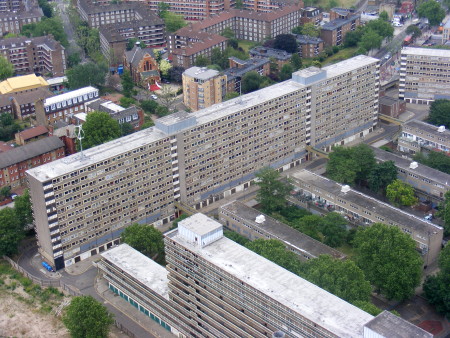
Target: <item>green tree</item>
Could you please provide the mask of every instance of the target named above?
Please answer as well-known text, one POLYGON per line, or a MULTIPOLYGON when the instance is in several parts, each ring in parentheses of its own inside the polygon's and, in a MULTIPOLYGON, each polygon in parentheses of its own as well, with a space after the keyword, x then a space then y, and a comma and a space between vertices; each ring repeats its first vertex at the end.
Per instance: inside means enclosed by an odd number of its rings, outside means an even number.
POLYGON ((294 35, 290 34, 281 34, 275 37, 274 45, 274 48, 283 50, 289 53, 297 53, 298 51, 298 44, 294 35))
POLYGON ((47 0, 38 0, 39 8, 40 6, 42 10, 45 17, 50 18, 53 16, 53 9, 47 0))
POLYGON ((280 80, 283 81, 290 79, 291 79, 293 71, 294 71, 293 67, 290 64, 286 64, 282 66, 280 73, 280 80))
POLYGON ((341 215, 335 212, 327 213, 323 218, 321 222, 320 230, 325 237, 324 242, 327 245, 335 248, 340 246, 344 244, 346 240, 348 232, 346 228, 347 222, 341 215))
POLYGON ((372 30, 382 37, 382 39, 387 38, 392 38, 394 33, 394 29, 390 23, 385 21, 381 19, 376 19, 378 20, 373 20, 368 22, 364 28, 365 32, 369 31, 367 30, 372 30))
POLYGON ((368 301, 356 301, 352 303, 352 304, 366 312, 374 316, 375 316, 379 315, 382 311, 382 310, 373 304, 368 301))
POLYGON ((417 199, 414 194, 414 189, 408 184, 398 179, 397 179, 387 186, 386 191, 386 195, 390 202, 396 206, 409 206, 413 205, 417 203, 417 199))
POLYGON ((43 18, 40 22, 28 24, 23 26, 21 33, 26 36, 31 37, 45 36, 51 33, 55 39, 61 43, 64 47, 68 47, 69 45, 63 26, 61 19, 55 17, 50 18, 43 18))
POLYGON ((358 27, 356 30, 347 32, 344 39, 344 46, 347 47, 354 47, 358 45, 361 40, 362 36, 364 33, 364 31, 362 27, 358 27))
POLYGON ((370 173, 368 178, 369 188, 376 193, 380 192, 384 192, 387 186, 397 179, 397 169, 393 161, 387 161, 385 162, 379 163, 375 165, 370 173))
POLYGON ((304 23, 302 30, 302 34, 305 35, 314 37, 318 37, 320 34, 320 27, 316 27, 314 23, 310 22, 305 24, 304 23))
POLYGON ((0 190, 0 201, 1 201, 9 197, 10 197, 11 191, 11 187, 9 186, 3 186, 0 190))
POLYGON ((375 31, 371 29, 367 29, 362 36, 360 41, 358 44, 358 46, 363 48, 368 51, 373 49, 377 49, 381 47, 381 45, 383 38, 375 31))
POLYGON ((259 171, 256 175, 257 180, 256 184, 260 187, 259 188, 256 199, 260 204, 263 211, 270 214, 270 213, 275 211, 280 210, 286 205, 286 198, 292 189, 291 181, 286 181, 280 180, 280 173, 276 170, 269 167, 265 167, 259 171))
POLYGON ((238 9, 243 9, 243 0, 236 0, 235 3, 235 8, 238 9))
POLYGON ((230 27, 226 27, 222 32, 221 34, 222 36, 230 39, 235 37, 235 33, 234 32, 230 27))
POLYGON ((156 116, 161 117, 165 116, 169 114, 169 109, 165 106, 160 105, 156 108, 155 115, 158 115, 156 116))
POLYGON ((371 292, 371 285, 365 278, 364 272, 351 260, 343 260, 335 259, 328 255, 320 255, 319 258, 313 259, 302 265, 300 276, 312 283, 326 290, 340 298, 352 303, 356 301, 368 302, 371 292))
POLYGON ((244 246, 251 241, 250 240, 244 236, 237 233, 233 231, 227 230, 224 231, 224 236, 243 246, 244 246))
POLYGON ((242 78, 241 83, 241 89, 243 93, 249 93, 257 90, 260 89, 260 85, 262 81, 262 79, 260 75, 255 71, 250 71, 245 74, 242 78))
POLYGON ((406 30, 406 33, 412 35, 412 36, 414 39, 420 37, 422 34, 422 32, 420 28, 413 24, 411 25, 409 25, 406 30))
POLYGON ((296 71, 302 68, 302 61, 300 56, 296 53, 294 53, 291 58, 290 61, 291 64, 294 70, 295 71, 296 71))
POLYGON ((121 237, 121 241, 129 245, 146 256, 154 260, 160 264, 165 265, 164 246, 163 236, 161 232, 152 226, 148 225, 142 225, 135 223, 128 227, 122 232, 121 237))
POLYGON ((166 30, 171 33, 176 31, 183 27, 185 27, 187 24, 184 19, 183 16, 176 14, 172 12, 167 11, 162 14, 162 17, 164 21, 166 26, 166 30))
POLYGON ((303 26, 297 26, 292 29, 292 34, 301 35, 303 35, 303 26))
POLYGON ((125 136, 131 134, 135 132, 133 125, 128 122, 125 122, 120 124, 121 134, 121 136, 125 136))
POLYGON ((121 132, 120 127, 118 121, 112 118, 108 113, 104 112, 97 112, 88 113, 86 121, 83 125, 83 129, 85 136, 82 141, 83 149, 87 149, 107 142, 115 139, 121 136, 121 132))
POLYGON ((427 276, 423 286, 424 294, 429 303, 435 306, 436 310, 450 320, 450 245, 446 245, 443 249, 440 254, 438 263, 440 270, 436 275, 427 276))
MULTIPOLYGON (((137 42, 139 42, 140 48, 146 48, 146 44, 138 39, 139 38, 132 38, 130 39, 129 39, 126 45, 126 50, 129 51, 133 49, 137 42)), ((159 2, 158 4, 160 4, 159 2)))
POLYGON ((387 22, 389 21, 389 16, 387 12, 386 11, 382 11, 379 15, 379 19, 380 19, 387 22))
POLYGON ((165 60, 161 60, 159 63, 159 68, 161 75, 165 78, 167 78, 169 76, 169 72, 172 67, 172 65, 169 61, 165 60))
POLYGON ((402 300, 407 299, 413 295, 415 287, 419 286, 423 261, 416 249, 415 241, 408 235, 402 232, 398 227, 385 225, 386 224, 376 223, 369 227, 357 232, 353 242, 356 254, 355 259, 356 263, 364 272, 366 277, 377 289, 377 291, 382 293, 389 299, 402 300))
POLYGON ((211 62, 210 59, 205 56, 201 55, 200 55, 196 58, 195 63, 195 65, 198 67, 205 67, 212 63, 211 62))
POLYGON ((131 106, 136 103, 136 100, 134 98, 130 97, 122 96, 124 97, 121 97, 119 101, 120 101, 120 105, 125 108, 127 108, 131 106))
POLYGON ((19 243, 25 236, 23 227, 21 226, 14 210, 10 208, 5 208, 0 210, 0 257, 4 255, 10 256, 17 253, 19 243))
POLYGON ((440 24, 445 17, 445 12, 440 3, 434 0, 423 1, 419 6, 418 5, 417 12, 420 18, 426 17, 429 21, 430 26, 436 26, 440 24))
POLYGON ((444 99, 438 99, 431 103, 430 110, 428 118, 428 122, 437 126, 445 126, 446 128, 450 128, 450 100, 444 99))
POLYGON ((19 226, 24 228, 28 225, 32 224, 33 221, 31 201, 28 188, 26 189, 22 195, 15 198, 14 203, 14 210, 19 226))
POLYGON ((169 10, 170 8, 170 4, 163 2, 158 2, 158 6, 157 15, 162 18, 164 17, 169 10))
POLYGON ((14 67, 4 56, 0 55, 0 81, 4 80, 13 76, 14 72, 14 67))
POLYGON ((326 168, 327 176, 333 180, 341 183, 348 184, 354 184, 357 174, 356 172, 357 162, 354 158, 352 148, 337 146, 333 147, 333 151, 329 154, 329 160, 327 163, 326 168))
POLYGON ((319 241, 322 241, 322 236, 321 238, 320 230, 318 230, 322 228, 322 222, 323 220, 321 216, 317 215, 307 215, 294 221, 288 223, 295 229, 319 241))
POLYGON ((157 106, 158 108, 158 104, 156 101, 152 100, 142 100, 140 104, 142 109, 143 109, 146 114, 155 114, 156 110, 157 106))
POLYGON ((130 73, 129 70, 125 70, 121 77, 121 82, 123 90, 122 91, 125 97, 130 98, 132 94, 134 86, 134 83, 130 73))
POLYGON ((362 143, 351 148, 352 152, 352 156, 357 163, 356 172, 356 180, 361 182, 367 180, 371 172, 376 164, 375 156, 373 151, 369 145, 362 143))
POLYGON ((67 307, 62 317, 62 321, 69 331, 72 338, 107 338, 111 326, 114 322, 113 317, 108 311, 105 306, 96 300, 91 296, 79 296, 73 298, 67 307))
POLYGON ((450 191, 447 191, 444 196, 444 202, 440 203, 438 213, 437 211, 436 216, 442 219, 444 223, 443 225, 444 231, 444 236, 450 236, 450 191))
POLYGON ((7 113, 4 113, 0 114, 0 140, 5 142, 10 140, 14 138, 14 134, 20 130, 21 129, 20 125, 16 122, 14 120, 11 114, 7 113))
POLYGON ((245 247, 253 251, 267 259, 292 272, 298 274, 300 270, 301 263, 298 257, 295 253, 287 250, 283 242, 273 239, 266 240, 264 239, 257 239, 247 243, 245 247))
POLYGON ((73 53, 69 55, 67 59, 69 69, 77 65, 81 62, 81 58, 79 53, 73 53))
POLYGON ((421 152, 417 153, 413 156, 414 160, 425 165, 433 168, 448 174, 450 174, 450 159, 445 153, 433 151, 431 151, 426 154, 422 153, 421 152))
POLYGON ((234 98, 239 97, 239 93, 233 91, 231 92, 227 92, 225 96, 223 101, 227 101, 234 98))
POLYGON ((84 64, 80 64, 67 71, 68 85, 72 90, 88 86, 93 86, 98 87, 104 85, 106 76, 108 69, 107 65, 103 64, 98 64, 91 62, 84 64))

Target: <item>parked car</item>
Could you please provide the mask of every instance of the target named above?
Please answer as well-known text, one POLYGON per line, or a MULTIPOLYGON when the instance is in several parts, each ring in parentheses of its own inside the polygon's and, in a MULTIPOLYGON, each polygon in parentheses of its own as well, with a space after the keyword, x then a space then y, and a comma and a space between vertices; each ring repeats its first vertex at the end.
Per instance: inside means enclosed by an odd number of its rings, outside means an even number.
POLYGON ((11 195, 12 200, 15 200, 18 195, 14 193, 12 194, 11 195))
POLYGON ((152 94, 151 97, 153 100, 157 100, 158 98, 156 95, 152 94))
POLYGON ((384 57, 385 60, 387 60, 391 58, 391 54, 389 53, 387 53, 384 57))
POLYGON ((433 219, 433 215, 431 213, 427 215, 424 217, 425 220, 430 221, 433 219))

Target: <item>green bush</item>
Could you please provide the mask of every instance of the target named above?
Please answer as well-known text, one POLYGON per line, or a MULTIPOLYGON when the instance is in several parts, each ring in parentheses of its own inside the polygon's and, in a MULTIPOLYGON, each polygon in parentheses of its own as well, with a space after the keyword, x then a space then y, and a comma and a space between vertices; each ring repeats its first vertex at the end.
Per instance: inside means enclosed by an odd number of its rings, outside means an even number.
POLYGON ((19 279, 18 279, 20 283, 21 283, 24 288, 28 287, 33 284, 31 280, 29 278, 23 277, 19 277, 19 279))

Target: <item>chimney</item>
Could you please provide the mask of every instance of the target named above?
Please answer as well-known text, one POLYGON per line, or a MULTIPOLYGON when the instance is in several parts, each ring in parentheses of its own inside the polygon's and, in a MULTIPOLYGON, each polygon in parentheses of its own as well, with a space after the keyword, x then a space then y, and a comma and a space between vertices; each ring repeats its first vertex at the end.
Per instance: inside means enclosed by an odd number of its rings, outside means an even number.
POLYGON ((409 168, 412 169, 416 169, 418 166, 418 162, 414 161, 412 163, 411 161, 409 168))
POLYGON ((263 215, 258 215, 255 220, 256 223, 261 224, 265 222, 265 216, 263 215))
POLYGON ((445 130, 446 129, 445 126, 441 125, 443 126, 439 126, 437 130, 439 133, 443 133, 445 130))
POLYGON ((343 185, 341 189, 342 194, 343 193, 346 193, 350 191, 350 186, 348 185, 343 185))

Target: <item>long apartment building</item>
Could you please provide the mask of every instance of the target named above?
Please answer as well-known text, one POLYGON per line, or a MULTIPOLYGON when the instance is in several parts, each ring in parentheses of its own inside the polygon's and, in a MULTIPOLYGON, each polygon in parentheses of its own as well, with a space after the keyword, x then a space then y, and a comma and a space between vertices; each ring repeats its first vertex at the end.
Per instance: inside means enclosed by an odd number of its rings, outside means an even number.
POLYGON ((416 47, 405 47, 401 49, 400 68, 399 98, 404 100, 409 103, 430 104, 437 99, 450 99, 450 78, 447 76, 450 69, 450 51, 443 49, 415 48, 416 47))
POLYGON ((223 236, 221 224, 201 214, 196 214, 179 223, 178 228, 165 235, 165 247, 167 264, 166 269, 124 244, 102 254, 102 259, 98 265, 111 290, 144 314, 158 323, 177 337, 379 337, 393 337, 399 332, 408 337, 433 337, 429 333, 386 311, 375 317, 333 295, 223 236))
POLYGON ((17 12, 0 12, 0 36, 3 36, 9 33, 14 34, 20 34, 23 26, 27 24, 36 23, 40 21, 43 16, 42 9, 36 5, 36 7, 29 8, 28 10, 24 10, 17 12))
POLYGON ((291 175, 294 185, 299 192, 300 200, 304 197, 310 197, 319 204, 324 206, 324 212, 334 210, 343 214, 354 224, 358 226, 369 226, 373 223, 384 223, 392 226, 396 226, 405 233, 409 235, 416 242, 417 250, 422 254, 425 266, 429 265, 436 260, 439 254, 441 247, 443 235, 443 228, 430 222, 401 210, 350 188, 349 186, 340 184, 336 182, 306 170, 302 170, 291 175))
POLYGON ((379 162, 393 161, 397 168, 398 178, 412 186, 416 190, 416 194, 420 197, 430 200, 435 203, 438 203, 443 201, 445 193, 450 190, 450 175, 432 168, 387 151, 377 148, 373 148, 376 160, 379 162))
POLYGON ((26 1, 20 0, 0 0, 0 13, 18 11, 23 10, 25 6, 24 7, 24 2, 26 1))
POLYGON ((325 46, 339 46, 343 44, 345 36, 348 32, 353 31, 361 24, 360 15, 354 15, 346 18, 335 19, 329 22, 322 26, 321 25, 320 36, 323 41, 325 46))
POLYGON ((231 194, 248 188, 256 172, 267 165, 285 170, 301 163, 305 158, 307 145, 326 148, 336 144, 345 144, 371 132, 377 123, 377 110, 379 60, 365 56, 358 56, 329 67, 308 69, 294 73, 292 79, 193 113, 178 112, 156 120, 154 127, 84 151, 84 156, 73 155, 52 164, 28 171, 36 227, 42 255, 59 269, 96 253, 101 246, 118 238, 125 227, 133 222, 167 224, 174 215, 174 199, 198 209, 231 194))
POLYGON ((38 73, 45 74, 50 73, 54 76, 63 76, 66 69, 66 59, 64 47, 51 36, 33 37, 35 38, 22 37, 12 38, 0 40, 0 52, 14 67, 16 74, 21 74, 38 73))
POLYGON ((448 153, 450 152, 450 131, 443 126, 438 127, 419 120, 412 120, 402 124, 402 131, 398 141, 398 149, 403 152, 410 154, 414 154, 423 151, 434 151, 448 153))
POLYGON ((275 239, 283 242, 287 249, 297 254, 300 260, 305 261, 310 259, 317 258, 321 255, 329 255, 338 259, 344 259, 346 255, 328 246, 273 218, 262 213, 258 210, 248 206, 241 202, 237 201, 233 201, 223 205, 219 209, 219 221, 228 229, 238 233, 251 240, 261 239, 275 239))

